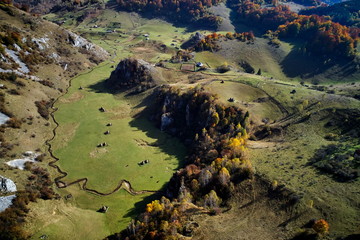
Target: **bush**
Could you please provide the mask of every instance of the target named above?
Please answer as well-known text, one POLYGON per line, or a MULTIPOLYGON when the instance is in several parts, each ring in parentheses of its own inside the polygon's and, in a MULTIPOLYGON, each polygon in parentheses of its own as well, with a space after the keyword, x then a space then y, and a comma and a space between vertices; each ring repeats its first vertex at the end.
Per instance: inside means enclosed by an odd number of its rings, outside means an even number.
POLYGON ((14 95, 20 95, 20 92, 16 89, 10 89, 8 92, 9 94, 14 95))
POLYGON ((217 68, 217 72, 221 73, 225 73, 231 70, 230 69, 230 68, 228 64, 224 64, 218 67, 217 68))
POLYGON ((36 105, 38 109, 38 113, 45 119, 48 120, 49 118, 49 113, 50 115, 49 109, 51 106, 51 101, 47 101, 43 100, 41 101, 36 101, 35 104, 36 105))
POLYGON ((22 123, 22 121, 18 119, 14 118, 10 118, 7 122, 8 123, 6 123, 8 127, 15 128, 20 128, 22 123))
POLYGON ((43 80, 38 82, 42 84, 42 85, 50 87, 50 88, 54 88, 54 83, 47 80, 43 80))
POLYGON ((316 221, 315 221, 314 225, 312 227, 316 233, 317 232, 319 234, 324 234, 328 232, 329 230, 329 225, 324 219, 320 219, 316 221))

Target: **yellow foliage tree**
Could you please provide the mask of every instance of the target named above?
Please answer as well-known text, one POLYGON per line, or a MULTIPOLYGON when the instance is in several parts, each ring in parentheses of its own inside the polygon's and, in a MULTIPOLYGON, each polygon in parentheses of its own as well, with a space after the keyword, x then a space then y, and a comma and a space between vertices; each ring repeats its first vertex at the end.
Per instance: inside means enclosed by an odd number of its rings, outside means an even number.
POLYGON ((219 206, 220 202, 221 204, 221 199, 219 198, 214 190, 211 190, 208 195, 207 193, 205 196, 205 206, 207 206, 211 208, 219 206))
POLYGON ((211 121, 212 123, 212 127, 214 127, 219 123, 220 117, 219 119, 219 114, 216 112, 215 111, 212 115, 211 121))
POLYGON ((219 180, 222 185, 227 185, 230 181, 230 174, 228 170, 226 169, 228 168, 223 167, 219 172, 219 180))
POLYGON ((221 158, 216 158, 211 164, 211 166, 214 171, 218 171, 222 168, 223 164, 223 160, 225 159, 221 158))
POLYGON ((147 203, 146 212, 152 213, 150 212, 159 212, 163 210, 163 205, 158 201, 160 200, 155 200, 150 203, 148 205, 147 203))

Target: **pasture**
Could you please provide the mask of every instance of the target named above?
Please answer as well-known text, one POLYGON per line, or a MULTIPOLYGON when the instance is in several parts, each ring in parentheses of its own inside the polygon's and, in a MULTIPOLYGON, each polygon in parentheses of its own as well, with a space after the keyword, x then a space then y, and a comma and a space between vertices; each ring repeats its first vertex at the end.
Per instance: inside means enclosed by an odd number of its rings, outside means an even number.
MULTIPOLYGON (((109 76, 112 69, 109 63, 104 63, 90 72, 79 76, 72 80, 72 85, 66 95, 59 99, 54 107, 58 109, 54 116, 59 125, 56 131, 56 138, 51 142, 54 155, 60 159, 56 164, 69 175, 61 180, 68 184, 82 178, 89 179, 86 187, 102 193, 110 193, 117 187, 120 181, 124 179, 130 182, 132 187, 135 191, 144 190, 157 191, 161 189, 171 177, 173 173, 180 165, 185 153, 185 148, 178 140, 163 133, 147 120, 146 116, 134 117, 143 109, 139 106, 145 96, 127 97, 123 94, 111 95, 103 85, 103 81, 109 76), (98 143, 106 142, 106 147, 97 147, 98 143), (145 165, 137 164, 146 159, 150 161, 145 165), (105 112, 99 111, 100 106, 104 108, 105 112), (113 126, 106 126, 109 122, 113 126), (110 134, 103 134, 110 130, 110 134)), ((138 211, 142 211, 145 203, 140 203, 145 197, 149 197, 150 193, 145 193, 134 197, 122 189, 108 196, 98 196, 85 191, 76 184, 67 188, 59 190, 63 197, 71 193, 72 197, 68 202, 82 208, 75 211, 92 210, 96 220, 94 224, 105 224, 111 233, 118 231, 126 226, 130 220, 138 211), (110 206, 109 212, 105 214, 95 213, 103 205, 110 206), (136 204, 143 207, 134 209, 136 204)), ((67 220, 61 216, 56 224, 49 224, 40 231, 57 235, 65 230, 60 229, 61 224, 67 225, 67 220)))

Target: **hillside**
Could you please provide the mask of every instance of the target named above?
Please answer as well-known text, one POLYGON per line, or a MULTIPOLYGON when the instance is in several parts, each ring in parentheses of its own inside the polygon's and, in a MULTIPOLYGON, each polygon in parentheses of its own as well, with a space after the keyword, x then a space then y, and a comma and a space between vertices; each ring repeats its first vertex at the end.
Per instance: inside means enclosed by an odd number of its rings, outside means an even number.
MULTIPOLYGON (((0 64, 1 102, 1 112, 11 117, 9 121, 1 126, 1 175, 15 181, 18 191, 14 204, 14 208, 10 208, 1 213, 2 228, 1 233, 1 239, 7 239, 7 233, 19 234, 20 239, 28 234, 20 231, 21 227, 16 222, 12 222, 15 218, 23 219, 28 211, 26 205, 21 204, 29 197, 33 202, 37 198, 46 199, 53 198, 57 195, 51 189, 51 181, 48 174, 53 172, 46 166, 49 159, 48 148, 45 142, 53 136, 54 123, 50 115, 52 104, 57 98, 66 92, 70 79, 79 73, 93 67, 108 58, 108 52, 77 35, 54 24, 32 16, 13 7, 0 4, 0 15, 2 20, 0 24, 1 58, 0 64), (38 162, 32 166, 30 165, 23 170, 26 162, 38 162)), ((9 193, 1 189, 1 200, 9 193)))
POLYGON ((315 14, 325 16, 330 16, 334 22, 337 22, 348 26, 359 27, 360 25, 360 18, 359 14, 360 2, 355 0, 348 0, 350 1, 343 2, 328 6, 313 8, 300 11, 300 14, 308 15, 315 14))
MULTIPOLYGON (((359 237, 359 159, 360 75, 357 57, 345 58, 322 55, 308 50, 309 41, 300 37, 290 37, 291 26, 299 24, 307 34, 310 28, 303 22, 310 19, 296 15, 284 7, 255 9, 263 17, 271 13, 284 22, 284 26, 262 33, 255 18, 253 26, 237 22, 235 8, 227 2, 201 0, 149 1, 113 1, 100 7, 82 2, 39 17, 2 4, 0 30, 1 51, 0 60, 0 121, 1 127, 0 212, 0 232, 1 239, 150 239, 329 239, 351 239, 359 237), (203 26, 195 27, 201 19, 215 16, 223 18, 216 26, 202 22, 203 26), (205 31, 210 25, 225 31, 205 31), (183 8, 177 12, 176 3, 183 8)), ((333 31, 342 31, 344 39, 350 34, 346 28, 319 17, 312 17, 310 22, 318 25, 313 29, 319 36, 324 23, 329 27, 324 43, 333 31)))

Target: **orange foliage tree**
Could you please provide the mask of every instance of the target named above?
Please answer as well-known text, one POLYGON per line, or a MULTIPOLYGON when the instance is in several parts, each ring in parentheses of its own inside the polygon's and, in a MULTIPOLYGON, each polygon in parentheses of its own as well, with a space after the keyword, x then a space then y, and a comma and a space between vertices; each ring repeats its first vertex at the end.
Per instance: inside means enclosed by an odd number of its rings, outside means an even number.
POLYGON ((328 232, 329 230, 329 225, 327 221, 323 219, 320 219, 314 222, 313 227, 314 231, 318 233, 319 234, 324 234, 328 232))

